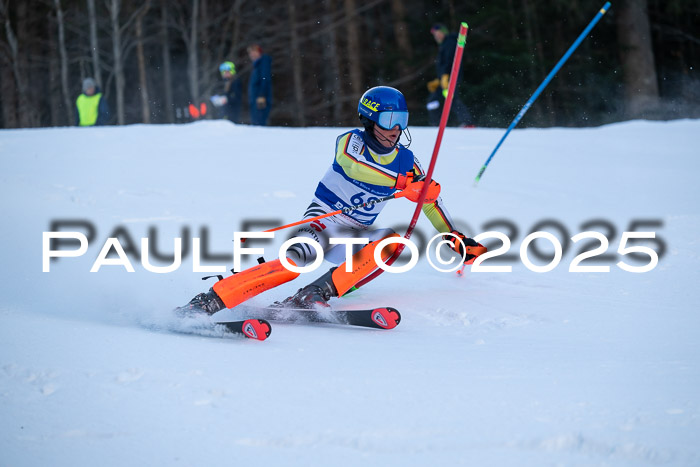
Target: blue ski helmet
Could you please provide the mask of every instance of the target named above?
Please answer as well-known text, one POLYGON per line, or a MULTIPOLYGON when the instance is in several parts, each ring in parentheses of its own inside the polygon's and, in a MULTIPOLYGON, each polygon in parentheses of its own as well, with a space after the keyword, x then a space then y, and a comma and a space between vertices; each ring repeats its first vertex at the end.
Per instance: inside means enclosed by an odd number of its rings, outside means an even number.
POLYGON ((367 90, 360 99, 358 106, 358 112, 361 121, 368 120, 375 123, 384 129, 389 130, 398 125, 401 130, 405 130, 408 125, 408 120, 409 114, 405 98, 401 92, 394 88, 385 86, 379 86, 367 90))

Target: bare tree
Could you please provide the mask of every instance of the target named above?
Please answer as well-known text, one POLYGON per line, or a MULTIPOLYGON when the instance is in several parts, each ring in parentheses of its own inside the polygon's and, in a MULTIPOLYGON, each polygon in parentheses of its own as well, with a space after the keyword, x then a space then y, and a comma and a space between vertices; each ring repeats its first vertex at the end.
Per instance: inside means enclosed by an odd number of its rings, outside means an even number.
POLYGON ((456 30, 458 27, 459 22, 458 22, 457 18, 455 5, 454 0, 448 0, 448 7, 450 22, 449 21, 449 26, 451 30, 456 30))
POLYGON ((189 102, 198 102, 200 98, 199 85, 199 18, 200 4, 199 0, 186 0, 172 4, 176 9, 176 14, 174 19, 173 26, 186 46, 187 70, 189 97, 189 102))
POLYGON ((16 18, 17 22, 17 40, 20 52, 18 58, 19 69, 23 82, 23 98, 21 102, 20 123, 23 127, 35 127, 40 125, 40 106, 38 93, 34 92, 35 78, 33 71, 35 57, 40 56, 42 49, 39 38, 43 30, 37 28, 38 23, 31 4, 27 2, 17 2, 16 18))
MULTIPOLYGON (((199 20, 200 27, 199 31, 200 35, 200 44, 204 52, 199 55, 198 78, 200 82, 200 98, 205 95, 211 95, 212 89, 214 85, 213 80, 210 78, 213 74, 208 71, 213 70, 212 61, 215 57, 214 44, 219 42, 219 36, 216 32, 215 27, 219 22, 219 18, 210 16, 210 10, 208 0, 201 0, 199 20)), ((212 118, 212 114, 208 113, 206 118, 212 118)), ((216 57, 220 62, 222 58, 216 57)), ((219 51, 222 48, 218 47, 219 51)))
POLYGON ((332 24, 336 8, 335 0, 324 0, 324 26, 327 27, 325 45, 323 49, 323 55, 324 61, 327 65, 326 82, 326 95, 332 103, 332 111, 331 115, 333 124, 339 124, 342 119, 342 103, 340 99, 341 92, 340 81, 341 74, 340 69, 338 42, 337 37, 336 28, 327 26, 332 24))
POLYGON ((0 66, 0 100, 2 103, 2 120, 4 128, 14 128, 18 127, 17 110, 17 98, 15 80, 10 66, 0 66))
POLYGON ((346 29, 348 44, 348 48, 347 53, 351 88, 354 95, 358 96, 362 93, 364 86, 363 81, 360 42, 360 34, 359 19, 356 13, 357 8, 355 0, 344 0, 344 7, 347 20, 346 29))
POLYGON ((293 76, 294 92, 296 104, 296 108, 295 117, 298 125, 302 126, 306 126, 305 111, 305 105, 303 88, 302 69, 303 67, 300 54, 299 45, 299 39, 297 29, 296 8, 294 0, 287 0, 288 13, 289 17, 290 41, 290 49, 292 64, 293 76))
POLYGON ((165 104, 165 110, 166 120, 169 124, 174 122, 174 113, 172 81, 171 64, 169 40, 169 33, 168 35, 169 23, 167 0, 160 0, 161 14, 161 22, 160 37, 162 54, 163 68, 163 80, 165 104))
POLYGON ((199 89, 199 79, 198 72, 199 68, 198 45, 199 0, 192 0, 191 17, 189 32, 189 37, 186 42, 187 46, 187 65, 190 91, 190 95, 192 102, 196 103, 200 100, 199 89))
MULTIPOLYGON (((230 25, 233 25, 234 37, 239 37, 240 26, 235 26, 241 19, 236 17, 244 0, 237 0, 230 4, 197 0, 183 0, 168 3, 173 7, 170 11, 171 24, 178 37, 185 44, 188 100, 194 103, 200 102, 205 95, 211 92, 215 85, 216 75, 211 72, 215 69, 213 61, 221 62, 224 58, 233 59, 232 55, 239 47, 229 42, 231 35, 230 25), (227 54, 223 53, 228 50, 227 54)), ((236 70, 241 73, 241 67, 236 70)))
MULTIPOLYGON (((533 90, 546 75, 547 72, 545 67, 543 51, 543 46, 529 0, 522 0, 522 4, 525 17, 525 32, 527 41, 530 46, 534 48, 535 56, 537 60, 530 61, 530 74, 533 90)), ((553 125, 553 103, 551 94, 544 92, 543 99, 545 102, 545 106, 548 112, 544 112, 541 106, 535 106, 534 112, 536 115, 536 120, 541 120, 545 114, 549 123, 553 125)))
MULTIPOLYGON (((223 56, 228 59, 232 59, 240 48, 243 48, 240 45, 241 40, 242 18, 241 10, 245 0, 235 0, 228 15, 232 24, 230 28, 231 32, 230 37, 231 39, 230 46, 223 56)), ((222 41, 223 44, 226 41, 222 41)))
POLYGON ((125 96, 125 61, 129 50, 133 44, 133 39, 129 38, 128 34, 135 21, 143 11, 149 7, 150 2, 143 4, 131 13, 126 21, 121 22, 121 10, 122 4, 121 0, 108 0, 107 6, 110 17, 110 27, 112 38, 113 67, 112 66, 115 83, 117 115, 117 123, 122 126, 125 122, 125 104, 124 100, 125 96))
POLYGON ((91 55, 93 67, 93 75, 99 88, 103 88, 102 75, 100 61, 98 36, 97 33, 97 18, 95 4, 95 0, 87 0, 90 35, 90 41, 91 55))
POLYGON ((73 108, 69 84, 68 55, 66 50, 65 31, 64 17, 61 4, 61 0, 54 0, 54 6, 56 11, 56 15, 58 28, 58 43, 61 67, 61 81, 64 103, 66 114, 69 124, 73 124, 75 120, 74 108, 73 108))
POLYGON ((617 8, 617 33, 625 86, 626 115, 631 118, 641 118, 653 111, 658 104, 659 91, 658 87, 646 0, 621 0, 617 8))
POLYGON ((125 83, 124 71, 122 35, 122 29, 120 25, 120 20, 121 0, 110 0, 108 7, 110 15, 110 23, 112 35, 113 71, 115 82, 116 97, 117 117, 117 123, 122 126, 125 122, 124 95, 125 83))
MULTIPOLYGON (((4 2, 0 0, 0 15, 4 21, 7 43, 9 50, 9 60, 17 99, 11 97, 7 100, 12 104, 8 109, 12 109, 13 117, 8 116, 10 122, 14 121, 15 126, 24 127, 35 126, 35 115, 30 105, 27 89, 27 55, 26 50, 28 46, 27 40, 28 38, 26 20, 27 22, 27 6, 24 2, 17 4, 16 18, 17 22, 17 34, 12 26, 8 9, 4 2), (21 33, 23 37, 19 38, 21 33)), ((8 83, 12 83, 12 79, 7 79, 8 83)))
POLYGON ((5 128, 13 128, 18 127, 19 122, 17 112, 17 97, 19 85, 18 80, 19 72, 17 59, 18 53, 18 46, 16 37, 14 33, 7 8, 4 0, 0 0, 0 16, 4 25, 7 43, 7 51, 3 50, 3 61, 8 62, 9 66, 4 66, 0 67, 0 77, 2 84, 1 93, 2 91, 3 113, 3 120, 5 128))
MULTIPOLYGON (((557 1, 545 8, 533 0, 510 0, 484 3, 453 0, 228 0, 150 0, 150 10, 142 9, 145 3, 120 0, 0 0, 0 125, 26 127, 42 124, 62 125, 73 122, 78 79, 90 74, 110 97, 118 123, 173 121, 177 104, 203 100, 219 83, 215 65, 225 60, 237 61, 237 71, 244 83, 252 66, 243 53, 247 44, 258 41, 274 63, 275 122, 298 125, 321 124, 346 125, 356 122, 350 109, 372 80, 403 88, 419 122, 426 117, 423 108, 414 106, 426 92, 420 84, 437 50, 426 31, 431 22, 439 20, 455 26, 461 18, 469 20, 476 9, 480 12, 469 42, 471 70, 462 77, 470 90, 470 103, 479 124, 507 124, 512 116, 514 100, 533 90, 588 18, 583 0, 557 1), (150 60, 159 64, 157 80, 150 60)), ((598 26, 580 52, 532 111, 531 124, 577 124, 585 111, 588 124, 607 123, 615 114, 614 96, 623 88, 629 117, 651 116, 660 94, 673 99, 686 99, 688 108, 697 108, 697 72, 692 66, 698 59, 697 18, 678 6, 688 0, 620 0, 612 16, 598 26), (622 74, 607 73, 618 53, 622 74), (617 21, 618 42, 608 36, 612 20, 617 21), (654 46, 667 53, 654 57, 649 30, 654 33, 654 46), (617 42, 617 47, 603 47, 600 40, 617 42)))
POLYGON ((150 7, 150 0, 147 0, 142 9, 136 17, 135 27, 136 39, 137 56, 139 75, 139 84, 142 114, 142 122, 147 124, 151 122, 150 114, 151 116, 147 81, 144 48, 143 21, 144 17, 150 7))
MULTIPOLYGON (((64 120, 61 110, 62 110, 61 99, 62 95, 60 83, 60 60, 56 44, 58 35, 56 31, 58 26, 53 20, 46 22, 46 31, 52 46, 49 47, 48 68, 48 80, 50 123, 53 126, 60 126, 64 120)), ((71 125, 73 122, 69 122, 71 125)))
MULTIPOLYGON (((406 61, 411 59, 413 55, 413 50, 411 45, 408 27, 405 18, 405 9, 403 0, 392 0, 391 5, 393 16, 393 24, 394 34, 398 48, 401 57, 398 64, 399 68, 399 72, 401 76, 409 75, 410 71, 406 61)), ((451 6, 453 7, 452 1, 451 6)))

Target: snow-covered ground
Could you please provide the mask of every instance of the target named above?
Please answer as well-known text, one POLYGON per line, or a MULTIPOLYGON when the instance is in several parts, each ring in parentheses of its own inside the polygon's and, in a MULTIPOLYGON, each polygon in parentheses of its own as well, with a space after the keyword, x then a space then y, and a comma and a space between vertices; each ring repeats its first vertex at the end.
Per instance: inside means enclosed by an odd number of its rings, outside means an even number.
MULTIPOLYGON (((272 336, 266 342, 171 332, 178 325, 168 312, 213 284, 193 270, 192 237, 207 238, 207 253, 231 256, 233 231, 258 230, 299 219, 332 158, 337 129, 258 128, 213 121, 174 126, 0 130, 0 216, 2 220, 0 326, 0 466, 152 465, 698 465, 700 461, 700 160, 698 152, 700 121, 636 122, 586 129, 514 130, 475 189, 471 182, 504 130, 447 130, 435 172, 450 213, 470 235, 494 229, 510 236, 512 260, 484 265, 512 265, 512 272, 467 273, 465 277, 435 271, 424 258, 407 274, 388 274, 334 304, 339 308, 391 305, 403 312, 400 327, 390 331, 274 323, 272 336), (568 272, 584 241, 569 245, 556 269, 539 274, 528 269, 518 255, 522 241, 533 229, 551 232, 561 241, 587 230, 598 230, 610 239, 606 261, 581 265, 610 265, 610 272, 568 272), (93 235, 85 256, 52 260, 49 272, 42 272, 42 231, 77 230, 93 235), (649 273, 626 272, 615 264, 621 260, 635 267, 650 262, 618 254, 622 231, 655 231, 656 240, 642 243, 663 253, 657 266, 649 273), (145 270, 138 256, 141 238, 147 236, 161 254, 172 255, 174 238, 181 237, 188 249, 178 270, 162 275, 145 270), (110 264, 89 272, 106 240, 117 235, 136 272, 110 264), (82 222, 77 227, 57 224, 69 220, 82 222)), ((396 199, 385 208, 378 227, 402 227, 413 213, 413 203, 396 199)), ((437 129, 413 128, 413 149, 427 167, 437 129)), ((323 268, 252 300, 259 305, 283 298, 328 268, 323 268)), ((274 258, 288 231, 266 246, 266 258, 274 258)), ((418 225, 419 235, 432 236, 432 226, 423 218, 418 225)), ((533 249, 552 250, 540 239, 527 250, 536 264, 533 249)), ((223 311, 216 318, 237 318, 241 312, 223 311)), ((231 267, 230 259, 202 263, 231 267)))

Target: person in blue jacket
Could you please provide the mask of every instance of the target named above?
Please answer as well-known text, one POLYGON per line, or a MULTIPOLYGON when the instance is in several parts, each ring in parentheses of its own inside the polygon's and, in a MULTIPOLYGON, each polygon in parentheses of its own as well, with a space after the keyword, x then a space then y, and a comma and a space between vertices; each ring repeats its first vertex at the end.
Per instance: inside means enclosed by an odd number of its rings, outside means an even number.
POLYGON ((251 123, 254 125, 266 126, 271 108, 272 100, 271 65, 271 59, 269 55, 263 54, 262 49, 259 44, 252 44, 247 49, 248 55, 253 64, 253 68, 251 74, 248 87, 248 96, 250 109, 251 123))
POLYGON ((76 100, 76 115, 75 126, 95 126, 106 125, 109 121, 109 108, 106 100, 93 78, 87 77, 82 84, 82 93, 76 100))

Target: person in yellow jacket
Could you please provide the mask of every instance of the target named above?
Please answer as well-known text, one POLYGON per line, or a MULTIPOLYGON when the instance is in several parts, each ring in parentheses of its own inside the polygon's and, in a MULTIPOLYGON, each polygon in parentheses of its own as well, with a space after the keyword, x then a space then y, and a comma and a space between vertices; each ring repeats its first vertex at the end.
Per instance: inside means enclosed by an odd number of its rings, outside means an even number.
MULTIPOLYGON (((448 29, 445 25, 438 23, 431 28, 431 33, 439 46, 439 51, 436 60, 436 65, 437 77, 426 84, 430 93, 428 100, 427 108, 429 112, 429 120, 431 125, 438 126, 442 112, 441 108, 448 93, 450 75, 456 49, 457 41, 457 34, 450 34, 448 29)), ((470 112, 457 93, 455 93, 452 103, 452 115, 456 116, 460 127, 473 127, 473 122, 470 112)))
POLYGON ((109 121, 109 108, 106 100, 96 84, 93 78, 87 77, 82 84, 82 93, 76 100, 76 120, 75 124, 78 126, 98 126, 107 124, 109 121))

